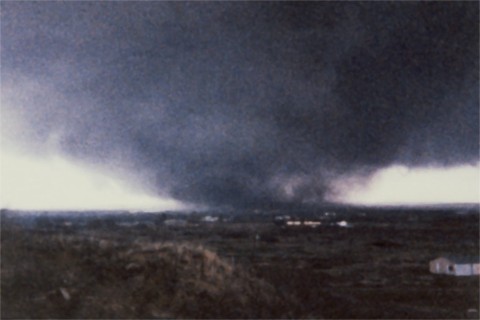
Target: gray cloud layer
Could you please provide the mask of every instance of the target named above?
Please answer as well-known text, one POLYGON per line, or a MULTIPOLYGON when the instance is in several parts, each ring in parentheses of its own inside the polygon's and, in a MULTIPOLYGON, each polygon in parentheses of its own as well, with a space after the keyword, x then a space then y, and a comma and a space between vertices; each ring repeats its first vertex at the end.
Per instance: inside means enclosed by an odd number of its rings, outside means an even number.
POLYGON ((321 202, 330 179, 339 174, 370 171, 393 163, 412 165, 448 165, 478 161, 479 129, 478 2, 380 2, 310 2, 300 3, 268 2, 74 2, 2 2, 1 30, 2 100, 29 125, 25 137, 32 145, 43 146, 55 133, 59 138, 62 150, 78 158, 103 163, 122 162, 131 168, 149 168, 159 191, 167 191, 176 198, 210 205, 265 206, 312 201, 321 202))

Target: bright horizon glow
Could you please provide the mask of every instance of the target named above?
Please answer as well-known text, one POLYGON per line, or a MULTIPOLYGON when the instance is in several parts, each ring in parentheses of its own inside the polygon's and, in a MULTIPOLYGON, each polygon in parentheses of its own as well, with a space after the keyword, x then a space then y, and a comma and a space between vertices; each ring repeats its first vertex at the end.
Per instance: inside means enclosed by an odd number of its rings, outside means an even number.
POLYGON ((425 205, 448 204, 480 204, 480 162, 475 165, 466 165, 451 167, 419 167, 411 168, 397 165, 379 170, 367 178, 353 176, 336 180, 332 185, 334 191, 329 200, 341 203, 359 205, 425 205))
POLYGON ((173 199, 163 198, 148 194, 142 190, 132 189, 122 180, 95 169, 81 165, 57 155, 43 158, 37 158, 11 153, 2 152, 0 159, 0 208, 23 210, 125 210, 148 211, 177 210, 185 209, 186 205, 173 199))

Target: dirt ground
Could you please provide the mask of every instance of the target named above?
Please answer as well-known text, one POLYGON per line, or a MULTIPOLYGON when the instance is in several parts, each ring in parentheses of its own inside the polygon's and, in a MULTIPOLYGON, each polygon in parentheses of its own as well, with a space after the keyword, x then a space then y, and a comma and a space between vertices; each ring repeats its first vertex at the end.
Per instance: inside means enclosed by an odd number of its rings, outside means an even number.
POLYGON ((305 212, 289 212, 291 220, 321 222, 318 226, 287 226, 274 219, 279 214, 251 212, 234 214, 219 213, 163 214, 29 214, 2 211, 1 236, 1 315, 3 319, 22 318, 297 318, 439 319, 478 318, 479 294, 479 277, 458 277, 430 274, 428 268, 429 261, 439 256, 449 254, 479 255, 479 212, 460 214, 456 211, 341 211, 328 214, 320 210, 305 212), (206 222, 205 215, 216 215, 220 219, 215 222, 206 222))

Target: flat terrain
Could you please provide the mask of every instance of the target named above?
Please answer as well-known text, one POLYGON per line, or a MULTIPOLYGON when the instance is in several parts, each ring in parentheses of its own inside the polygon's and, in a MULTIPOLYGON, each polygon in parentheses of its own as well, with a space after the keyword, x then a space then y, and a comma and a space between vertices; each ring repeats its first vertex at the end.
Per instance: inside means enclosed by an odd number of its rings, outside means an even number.
POLYGON ((428 267, 429 261, 443 255, 479 255, 479 210, 416 210, 410 209, 384 210, 341 208, 334 210, 310 210, 282 212, 219 212, 180 214, 76 213, 22 213, 3 211, 1 228, 1 318, 10 318, 332 318, 409 318, 436 319, 477 317, 479 304, 479 277, 458 277, 430 274, 428 267), (291 221, 313 221, 322 223, 314 227, 303 224, 288 226, 277 219, 282 215, 289 215, 291 221))

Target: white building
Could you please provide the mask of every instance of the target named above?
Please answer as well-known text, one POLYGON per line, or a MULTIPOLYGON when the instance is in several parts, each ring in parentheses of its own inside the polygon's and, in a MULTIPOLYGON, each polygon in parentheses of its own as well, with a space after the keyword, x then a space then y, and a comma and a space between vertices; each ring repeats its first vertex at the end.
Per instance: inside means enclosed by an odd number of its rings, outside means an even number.
POLYGON ((440 257, 430 261, 429 266, 431 273, 452 275, 459 276, 463 276, 480 275, 480 257, 470 257, 448 256, 444 257, 440 257))
POLYGON ((350 227, 350 225, 347 221, 343 220, 341 221, 336 222, 336 225, 342 227, 350 227))
POLYGON ((213 223, 214 222, 218 222, 219 218, 216 216, 206 216, 202 218, 202 221, 205 222, 213 223))

